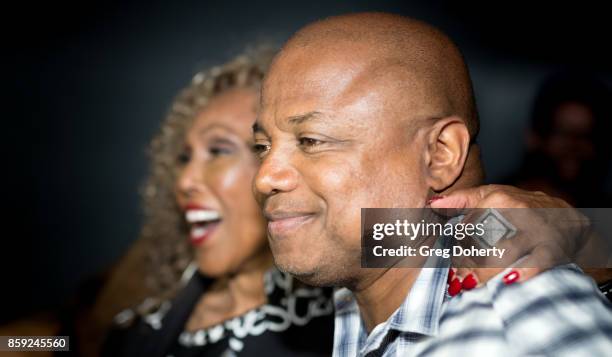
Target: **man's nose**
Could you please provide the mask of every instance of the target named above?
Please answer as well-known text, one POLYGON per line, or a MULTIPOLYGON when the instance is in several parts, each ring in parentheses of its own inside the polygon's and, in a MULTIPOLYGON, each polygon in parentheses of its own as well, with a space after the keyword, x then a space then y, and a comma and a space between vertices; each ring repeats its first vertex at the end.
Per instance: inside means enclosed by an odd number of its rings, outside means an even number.
POLYGON ((254 186, 256 194, 268 196, 280 192, 289 192, 296 188, 298 180, 298 174, 296 169, 291 164, 287 156, 276 154, 272 151, 265 157, 260 166, 254 180, 254 186))

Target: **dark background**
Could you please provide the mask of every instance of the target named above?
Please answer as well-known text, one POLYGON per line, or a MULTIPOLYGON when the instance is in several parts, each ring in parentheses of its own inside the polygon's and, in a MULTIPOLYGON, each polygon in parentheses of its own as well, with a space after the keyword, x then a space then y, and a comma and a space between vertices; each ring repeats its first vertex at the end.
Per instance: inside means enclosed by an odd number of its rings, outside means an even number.
POLYGON ((138 189, 146 174, 147 162, 144 153, 148 142, 157 129, 174 95, 199 68, 224 61, 242 50, 247 43, 264 40, 280 43, 304 24, 326 16, 354 11, 379 10, 409 15, 430 22, 448 33, 464 51, 474 82, 482 123, 480 139, 489 181, 496 182, 517 168, 523 151, 523 139, 533 97, 540 82, 553 71, 569 67, 591 71, 611 85, 609 11, 597 4, 582 0, 569 7, 522 1, 377 1, 301 1, 297 2, 187 1, 90 1, 75 4, 52 2, 28 2, 21 5, 2 5, 3 79, 2 84, 4 156, 10 162, 6 169, 4 227, 0 251, 1 271, 0 322, 61 303, 73 293, 79 281, 110 266, 138 235, 140 220, 138 189))

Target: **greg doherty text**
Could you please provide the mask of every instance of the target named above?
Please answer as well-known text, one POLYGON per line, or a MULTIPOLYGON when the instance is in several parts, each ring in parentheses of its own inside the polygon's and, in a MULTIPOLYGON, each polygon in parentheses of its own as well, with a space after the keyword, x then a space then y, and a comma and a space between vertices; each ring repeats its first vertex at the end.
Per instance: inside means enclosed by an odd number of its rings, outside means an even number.
POLYGON ((379 257, 423 257, 436 256, 450 259, 451 255, 455 257, 496 257, 502 259, 506 249, 500 249, 496 247, 490 248, 480 248, 472 247, 466 248, 459 246, 454 246, 451 248, 432 248, 428 246, 422 246, 417 248, 404 245, 397 248, 385 248, 382 246, 378 245, 373 247, 373 255, 379 257))

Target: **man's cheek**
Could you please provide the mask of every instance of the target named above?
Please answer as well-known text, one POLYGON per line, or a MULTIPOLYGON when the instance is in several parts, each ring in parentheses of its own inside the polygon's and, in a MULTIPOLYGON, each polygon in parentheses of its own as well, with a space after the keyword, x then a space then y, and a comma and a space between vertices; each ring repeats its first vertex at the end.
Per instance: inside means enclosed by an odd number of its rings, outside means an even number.
POLYGON ((304 176, 311 191, 317 196, 324 201, 325 209, 324 216, 326 229, 332 229, 337 233, 345 236, 353 230, 359 235, 360 219, 360 211, 362 207, 368 207, 369 195, 367 187, 371 184, 368 177, 364 175, 359 165, 355 164, 356 158, 345 158, 341 161, 335 159, 319 160, 316 165, 311 165, 304 176))
POLYGON ((305 177, 311 188, 315 193, 321 196, 328 202, 338 199, 346 200, 348 194, 354 193, 358 193, 364 189, 363 182, 365 176, 359 166, 355 164, 356 159, 344 156, 342 160, 337 158, 329 159, 322 159, 307 167, 305 177))
POLYGON ((360 246, 361 211, 361 207, 367 207, 359 200, 353 200, 348 198, 343 201, 341 199, 329 207, 325 225, 326 235, 332 244, 341 245, 345 249, 349 248, 352 249, 360 246))

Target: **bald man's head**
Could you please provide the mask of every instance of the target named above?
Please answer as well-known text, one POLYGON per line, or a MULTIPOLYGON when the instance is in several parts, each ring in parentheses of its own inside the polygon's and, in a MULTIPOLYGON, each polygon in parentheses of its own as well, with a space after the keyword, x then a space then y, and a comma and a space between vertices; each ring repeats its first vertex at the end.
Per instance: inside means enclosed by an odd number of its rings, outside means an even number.
POLYGON ((360 269, 360 208, 424 207, 431 194, 443 192, 465 181, 466 172, 478 172, 479 165, 470 165, 469 157, 478 159, 476 146, 471 144, 478 131, 478 122, 468 72, 459 51, 447 37, 430 26, 418 21, 392 15, 374 13, 339 16, 309 25, 292 37, 275 59, 263 85, 259 117, 254 127, 256 147, 262 161, 254 182, 254 191, 269 221, 268 229, 271 247, 277 266, 311 284, 351 286, 355 288, 373 278, 377 271, 360 269))
POLYGON ((317 62, 323 57, 340 59, 346 57, 354 59, 359 58, 363 63, 364 77, 369 76, 375 77, 386 76, 397 79, 403 79, 407 82, 396 81, 395 86, 404 91, 407 99, 414 95, 410 90, 419 91, 420 98, 432 107, 431 112, 440 117, 456 115, 465 121, 472 139, 476 138, 479 128, 479 123, 472 86, 467 67, 457 46, 444 34, 432 26, 420 21, 392 14, 378 13, 358 13, 333 17, 310 24, 299 31, 284 45, 276 60, 272 70, 282 65, 283 61, 296 55, 309 57, 317 62))

